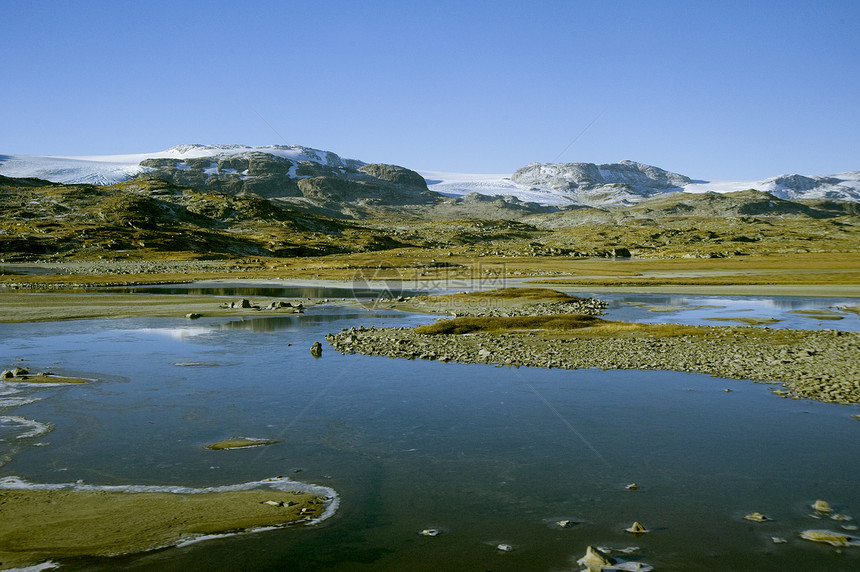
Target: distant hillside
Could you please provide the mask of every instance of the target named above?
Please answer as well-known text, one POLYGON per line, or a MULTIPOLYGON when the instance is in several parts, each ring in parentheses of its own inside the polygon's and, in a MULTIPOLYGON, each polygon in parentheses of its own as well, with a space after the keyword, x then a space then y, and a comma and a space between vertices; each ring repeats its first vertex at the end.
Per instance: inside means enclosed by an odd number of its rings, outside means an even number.
MULTIPOLYGON (((630 160, 604 164, 584 163, 531 163, 510 174, 481 175, 425 171, 420 174, 405 167, 343 158, 335 153, 297 145, 250 146, 246 145, 178 145, 164 151, 143 154, 69 157, 22 155, 0 155, 0 174, 17 178, 38 178, 58 183, 112 185, 140 176, 157 177, 179 186, 234 195, 251 194, 283 201, 292 208, 323 215, 350 218, 365 218, 394 213, 403 206, 412 211, 422 205, 448 203, 442 211, 450 212, 451 201, 476 193, 502 202, 500 216, 509 219, 525 209, 538 213, 537 205, 564 207, 572 205, 614 208, 627 207, 660 195, 682 191, 687 193, 728 192, 752 189, 768 192, 780 199, 828 199, 860 201, 860 171, 814 176, 787 174, 756 181, 703 181, 630 160)), ((468 201, 481 213, 486 212, 487 202, 468 201)), ((462 201, 455 210, 462 211, 462 201)))
POLYGON ((570 208, 561 212, 525 217, 528 222, 542 228, 560 228, 593 224, 624 224, 630 221, 650 221, 654 222, 681 219, 692 221, 699 219, 740 219, 752 217, 790 219, 829 219, 848 216, 853 217, 860 215, 860 204, 852 201, 821 199, 809 199, 795 200, 781 199, 769 193, 753 190, 722 193, 693 193, 675 192, 650 198, 633 205, 616 208, 570 208))
POLYGON ((337 214, 343 211, 342 206, 426 204, 440 200, 442 196, 428 190, 424 178, 413 171, 394 165, 370 164, 350 159, 343 159, 334 153, 300 146, 251 147, 236 145, 181 145, 162 152, 150 154, 95 157, 52 157, 0 155, 0 174, 17 177, 33 177, 68 184, 118 184, 137 177, 163 180, 177 186, 231 195, 252 194, 267 198, 291 199, 295 206, 337 214))
POLYGON ((495 174, 485 175, 423 171, 430 189, 449 196, 462 196, 475 192, 487 195, 513 196, 525 201, 534 201, 544 205, 568 206, 573 205, 606 208, 623 208, 660 195, 681 192, 696 194, 711 192, 722 193, 753 189, 766 192, 783 199, 832 199, 860 202, 860 171, 818 176, 782 175, 762 180, 732 181, 702 181, 654 167, 630 161, 610 164, 576 163, 553 164, 549 163, 533 163, 521 168, 509 176, 495 174))
MULTIPOLYGON (((827 199, 784 200, 756 190, 721 194, 668 193, 625 208, 570 207, 565 210, 474 194, 447 198, 431 204, 411 204, 370 207, 333 205, 356 212, 353 220, 323 216, 293 207, 290 200, 308 201, 305 197, 266 198, 247 192, 232 194, 181 187, 151 172, 114 185, 64 185, 42 180, 0 177, 0 262, 71 259, 75 260, 124 259, 129 260, 275 258, 309 257, 347 253, 374 253, 370 256, 410 257, 433 249, 445 256, 559 256, 567 258, 618 256, 667 257, 714 257, 803 252, 856 252, 860 203, 827 199), (379 253, 397 248, 397 253, 379 253)), ((376 176, 411 177, 409 172, 379 168, 376 176)))
POLYGON ((234 258, 244 256, 312 256, 343 252, 360 252, 392 248, 402 244, 382 232, 354 226, 344 221, 297 212, 255 195, 231 195, 179 187, 160 178, 142 175, 114 185, 64 185, 36 179, 17 179, 0 176, 0 258, 8 260, 29 260, 35 257, 113 258, 126 257, 234 258))
POLYGON ((532 163, 515 171, 511 177, 513 182, 539 187, 547 187, 576 204, 595 206, 614 206, 632 204, 646 198, 662 192, 683 190, 684 186, 692 182, 690 178, 655 167, 630 161, 610 164, 576 163, 548 164, 532 163))

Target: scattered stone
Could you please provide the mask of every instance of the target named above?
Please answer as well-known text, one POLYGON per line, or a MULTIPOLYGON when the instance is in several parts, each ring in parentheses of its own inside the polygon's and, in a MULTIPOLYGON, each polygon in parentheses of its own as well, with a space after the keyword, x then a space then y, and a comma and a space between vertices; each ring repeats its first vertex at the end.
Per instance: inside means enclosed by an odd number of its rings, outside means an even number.
POLYGON ((0 374, 0 379, 11 379, 15 377, 13 372, 9 370, 3 370, 0 374))
POLYGON ((812 508, 818 513, 828 513, 832 512, 832 508, 830 507, 829 503, 823 500, 819 499, 813 503, 812 508))
POLYGON ((637 521, 629 527, 624 530, 631 533, 637 535, 644 534, 650 532, 650 531, 637 521))
POLYGON ((571 520, 561 520, 554 523, 561 528, 570 528, 576 524, 571 520))
POLYGON ((512 545, 501 543, 503 544, 498 544, 496 548, 500 551, 505 552, 510 552, 514 550, 514 548, 512 545))
POLYGON ((783 544, 788 542, 786 538, 780 537, 771 537, 774 544, 783 544))
POLYGON ((757 512, 753 512, 744 516, 744 519, 756 522, 763 522, 773 520, 773 519, 761 513, 757 512))
POLYGON ((815 542, 826 543, 831 545, 840 547, 855 546, 860 546, 860 539, 844 534, 827 530, 806 530, 801 533, 799 537, 815 542))
POLYGON ((631 483, 625 486, 625 488, 628 490, 638 490, 639 488, 638 484, 636 483, 631 483))
POLYGON ((344 354, 382 355, 389 357, 412 359, 432 353, 456 363, 489 363, 505 365, 571 369, 634 369, 688 371, 736 379, 784 385, 773 393, 790 398, 807 398, 836 403, 860 403, 860 362, 857 357, 860 346, 860 332, 847 332, 788 330, 779 332, 779 338, 772 338, 755 327, 703 327, 701 335, 682 335, 662 337, 584 336, 546 338, 534 332, 496 334, 473 332, 467 335, 447 334, 419 334, 410 328, 355 328, 325 337, 334 348, 344 354), (783 359, 782 354, 794 356, 802 349, 814 349, 813 357, 801 359, 783 359))
POLYGON ((584 556, 577 560, 577 564, 585 567, 590 571, 600 571, 605 566, 611 566, 616 562, 611 558, 603 554, 593 547, 588 545, 584 556))
POLYGON ((313 343, 310 350, 311 354, 314 358, 320 358, 322 354, 322 347, 321 343, 317 341, 313 343))
POLYGON ((439 534, 439 530, 431 528, 427 529, 424 529, 420 531, 419 532, 420 535, 425 536, 434 537, 438 535, 439 534))
POLYGON ((186 318, 194 320, 202 317, 202 314, 194 312, 193 312, 186 314, 186 318))

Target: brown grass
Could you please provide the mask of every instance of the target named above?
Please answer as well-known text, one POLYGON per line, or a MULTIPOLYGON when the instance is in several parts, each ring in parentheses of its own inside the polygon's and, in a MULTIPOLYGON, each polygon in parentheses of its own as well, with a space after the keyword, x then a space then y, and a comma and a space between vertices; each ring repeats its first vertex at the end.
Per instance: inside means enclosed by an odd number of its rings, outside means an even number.
POLYGON ((489 317, 466 317, 441 320, 431 325, 421 326, 415 329, 416 333, 431 335, 449 334, 458 335, 480 332, 496 334, 509 332, 538 331, 546 335, 561 334, 568 336, 605 337, 665 337, 712 334, 717 329, 708 327, 671 324, 647 324, 604 320, 593 316, 574 314, 558 314, 545 316, 489 317))
MULTIPOLYGON (((789 255, 747 256, 722 259, 575 259, 560 256, 549 257, 474 256, 462 251, 444 259, 460 268, 426 268, 432 261, 444 256, 445 251, 438 249, 401 248, 380 252, 289 258, 259 258, 232 260, 222 271, 196 272, 192 269, 169 274, 115 275, 102 276, 61 274, 51 276, 0 275, 0 283, 66 284, 145 283, 233 277, 255 279, 272 278, 353 279, 364 269, 372 278, 374 269, 383 263, 392 269, 383 278, 400 278, 405 282, 454 279, 482 279, 484 270, 491 268, 502 276, 541 279, 541 283, 581 285, 739 285, 772 284, 819 285, 860 284, 860 253, 802 253, 789 255)), ((160 257, 140 255, 134 258, 161 260, 169 260, 163 253, 160 257)))
POLYGON ((497 333, 520 330, 544 330, 565 331, 595 326, 595 325, 606 322, 593 316, 573 314, 567 315, 533 316, 501 317, 469 317, 441 320, 432 325, 420 326, 415 329, 416 333, 433 335, 442 334, 464 334, 478 332, 484 332, 497 333))
POLYGON ((855 285, 860 284, 860 272, 854 271, 835 271, 831 272, 811 272, 756 274, 741 274, 702 276, 688 276, 684 277, 672 276, 651 276, 647 277, 633 276, 618 278, 613 277, 573 278, 543 280, 539 283, 573 285, 628 286, 691 286, 732 285, 855 285))
POLYGON ((505 317, 466 317, 440 320, 434 324, 417 327, 414 331, 419 334, 432 335, 459 335, 482 332, 493 334, 513 333, 518 334, 529 332, 544 338, 598 337, 617 338, 667 338, 685 336, 706 337, 715 339, 742 334, 745 337, 765 340, 771 343, 783 343, 794 335, 791 330, 770 329, 742 326, 697 326, 674 324, 655 324, 612 321, 605 320, 592 316, 563 314, 561 315, 505 317))
POLYGON ((499 300, 528 302, 535 301, 558 302, 574 302, 582 298, 551 289, 545 288, 502 288, 493 290, 437 295, 420 297, 415 299, 430 302, 454 300, 468 302, 479 300, 499 300))

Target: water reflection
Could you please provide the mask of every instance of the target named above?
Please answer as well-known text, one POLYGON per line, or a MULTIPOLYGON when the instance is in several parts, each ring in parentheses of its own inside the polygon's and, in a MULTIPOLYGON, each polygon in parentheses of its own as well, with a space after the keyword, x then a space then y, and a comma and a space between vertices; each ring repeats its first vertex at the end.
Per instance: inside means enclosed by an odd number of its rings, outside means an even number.
POLYGON ((860 330, 860 314, 843 308, 858 305, 858 300, 850 298, 812 298, 777 296, 771 297, 739 296, 690 296, 650 294, 597 293, 578 294, 603 299, 608 303, 606 318, 615 320, 651 323, 677 323, 691 325, 728 325, 760 320, 771 328, 860 330))
MULTIPOLYGON (((242 318, 215 325, 212 329, 223 330, 246 330, 259 333, 286 331, 296 331, 302 328, 318 326, 330 323, 341 322, 345 319, 364 320, 368 319, 367 314, 361 313, 339 312, 330 310, 324 313, 296 314, 287 316, 242 318)), ((396 312, 374 313, 372 319, 376 320, 388 318, 394 319, 401 318, 404 314, 396 312)))
POLYGON ((838 553, 797 539, 798 530, 817 526, 808 516, 810 503, 821 497, 860 518, 856 476, 860 470, 853 408, 775 398, 765 386, 676 372, 520 369, 341 355, 327 347, 316 361, 307 349, 327 333, 358 325, 407 326, 434 321, 433 317, 322 306, 298 314, 237 319, 202 318, 192 324, 178 317, 0 325, 0 362, 51 365, 71 372, 98 371, 99 383, 41 390, 39 401, 9 407, 3 414, 52 424, 54 431, 44 437, 16 438, 24 429, 16 418, 6 423, 15 452, 3 472, 41 483, 85 481, 93 484, 215 486, 282 474, 335 488, 343 499, 342 511, 322 528, 277 531, 120 558, 67 563, 69 570, 182 569, 325 570, 431 570, 446 569, 514 571, 568 570, 588 545, 630 546, 631 539, 623 529, 636 519, 659 530, 646 539, 644 560, 660 569, 721 570, 852 569, 860 552, 838 553), (234 434, 278 440, 278 444, 258 450, 213 452, 202 447, 234 434), (778 520, 758 526, 741 519, 752 510, 775 515, 778 520), (570 518, 582 523, 569 529, 547 527, 547 523, 570 518), (774 549, 770 534, 796 539, 774 549), (428 527, 445 531, 435 539, 417 534, 428 527), (509 543, 518 549, 502 555, 494 546, 509 543), (641 485, 635 493, 624 488, 631 481, 641 485))
MULTIPOLYGON (((381 289, 341 287, 281 286, 269 286, 238 284, 202 285, 196 283, 191 285, 162 285, 102 288, 87 290, 93 292, 131 294, 199 295, 233 297, 297 298, 301 299, 320 298, 338 299, 375 298, 388 291, 381 289)), ((401 296, 416 296, 426 294, 426 291, 416 290, 405 290, 397 292, 401 296)))

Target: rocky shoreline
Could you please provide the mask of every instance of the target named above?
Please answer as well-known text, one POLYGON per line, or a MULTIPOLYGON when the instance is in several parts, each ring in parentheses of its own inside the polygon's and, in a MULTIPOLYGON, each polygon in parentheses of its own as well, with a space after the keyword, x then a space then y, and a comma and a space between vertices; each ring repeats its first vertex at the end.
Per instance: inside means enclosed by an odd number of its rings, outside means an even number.
MULTIPOLYGON (((593 298, 581 298, 571 297, 572 301, 556 302, 537 302, 520 306, 502 305, 491 307, 480 305, 471 304, 467 301, 454 301, 448 304, 443 303, 425 306, 420 302, 401 308, 404 309, 416 309, 423 312, 442 313, 455 317, 476 316, 503 317, 526 316, 546 316, 560 314, 578 314, 595 316, 604 314, 607 306, 606 302, 593 298)), ((480 302, 485 305, 486 300, 480 302)))
POLYGON ((244 267, 225 261, 190 260, 186 261, 135 261, 106 260, 102 261, 80 261, 17 263, 4 264, 0 261, 0 275, 15 276, 76 276, 78 281, 59 280, 45 282, 29 280, 9 280, 0 282, 0 291, 11 290, 54 291, 98 286, 103 287, 130 286, 145 284, 175 284, 192 282, 193 278, 175 278, 184 274, 203 273, 222 273, 239 272, 244 267), (81 277, 92 277, 97 280, 88 279, 81 280, 81 277), (105 277, 117 277, 105 281, 105 277))
POLYGON ((353 328, 326 337, 333 347, 344 354, 358 354, 464 363, 572 369, 586 368, 668 370, 709 374, 713 376, 782 385, 784 389, 774 387, 774 393, 785 397, 804 398, 843 404, 860 404, 860 333, 834 330, 773 330, 768 328, 715 326, 702 328, 705 334, 668 337, 618 337, 546 336, 536 332, 490 334, 481 332, 466 335, 446 334, 420 334, 409 328, 353 328))

